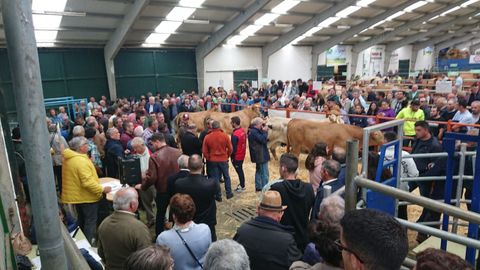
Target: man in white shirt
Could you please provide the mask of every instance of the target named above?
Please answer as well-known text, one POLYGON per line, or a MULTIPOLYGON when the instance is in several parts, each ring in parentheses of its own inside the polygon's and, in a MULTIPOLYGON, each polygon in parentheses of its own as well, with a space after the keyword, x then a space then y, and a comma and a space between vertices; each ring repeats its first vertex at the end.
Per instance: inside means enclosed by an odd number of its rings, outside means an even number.
POLYGON ((463 79, 461 75, 458 75, 458 76, 455 81, 455 86, 457 87, 457 91, 461 91, 463 86, 463 79))
MULTIPOLYGON (((403 158, 410 153, 402 150, 401 153, 402 157, 401 168, 399 168, 401 173, 400 178, 414 177, 419 177, 419 172, 413 158, 403 158)), ((392 146, 387 148, 385 154, 385 161, 387 161, 395 159, 395 148, 396 147, 392 146)), ((398 211, 398 217, 404 219, 408 220, 407 209, 407 205, 402 205, 404 206, 399 206, 398 211)), ((397 134, 391 131, 385 133, 384 136, 385 143, 389 143, 397 139, 397 134)), ((400 182, 399 188, 405 191, 409 191, 409 187, 408 182, 400 182)))
MULTIPOLYGON (((468 112, 467 106, 468 102, 464 99, 460 99, 458 102, 458 109, 453 118, 452 119, 453 121, 458 122, 464 124, 475 124, 474 119, 469 110, 468 112)), ((469 126, 467 127, 459 125, 453 125, 452 130, 455 132, 465 132, 471 129, 473 128, 469 126)))
MULTIPOLYGON (((143 139, 139 137, 135 137, 131 142, 132 147, 134 151, 136 157, 140 159, 140 166, 141 170, 142 180, 146 177, 146 173, 148 169, 149 165, 150 153, 148 148, 147 148, 143 139)), ((155 224, 155 214, 153 210, 153 203, 155 199, 156 191, 154 186, 150 186, 146 191, 139 190, 141 202, 146 213, 147 219, 147 226, 150 227, 155 224)))

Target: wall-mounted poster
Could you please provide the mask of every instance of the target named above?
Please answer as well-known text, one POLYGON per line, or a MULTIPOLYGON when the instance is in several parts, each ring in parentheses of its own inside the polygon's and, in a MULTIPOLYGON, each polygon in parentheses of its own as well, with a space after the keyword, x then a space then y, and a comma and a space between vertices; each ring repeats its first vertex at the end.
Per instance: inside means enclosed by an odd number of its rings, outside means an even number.
POLYGON ((326 65, 328 66, 332 66, 345 65, 347 60, 346 46, 337 45, 327 50, 326 57, 326 65))
POLYGON ((480 54, 474 54, 476 55, 471 55, 470 57, 469 64, 480 64, 480 54))
POLYGON ((427 47, 423 49, 423 55, 432 55, 433 53, 433 48, 431 47, 427 47))
POLYGON ((383 49, 380 47, 373 47, 370 52, 370 59, 373 60, 378 60, 382 59, 383 55, 383 49))

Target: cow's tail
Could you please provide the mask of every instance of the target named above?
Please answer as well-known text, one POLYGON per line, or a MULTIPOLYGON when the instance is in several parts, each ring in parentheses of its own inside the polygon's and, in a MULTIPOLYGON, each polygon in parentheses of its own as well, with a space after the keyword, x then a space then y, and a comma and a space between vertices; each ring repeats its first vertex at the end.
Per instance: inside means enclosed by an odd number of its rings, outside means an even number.
POLYGON ((174 120, 175 130, 177 133, 178 134, 179 129, 180 125, 181 117, 184 113, 182 112, 180 113, 178 113, 177 116, 175 116, 174 120))

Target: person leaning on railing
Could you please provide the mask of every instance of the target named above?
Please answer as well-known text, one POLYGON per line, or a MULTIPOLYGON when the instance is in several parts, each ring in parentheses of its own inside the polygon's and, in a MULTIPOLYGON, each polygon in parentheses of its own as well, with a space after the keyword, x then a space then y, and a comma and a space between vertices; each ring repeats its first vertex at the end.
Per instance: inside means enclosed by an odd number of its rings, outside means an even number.
MULTIPOLYGON (((425 116, 423 110, 419 109, 420 103, 418 100, 413 100, 415 101, 412 101, 409 107, 403 109, 397 114, 396 119, 404 119, 405 121, 403 127, 403 131, 405 136, 407 136, 411 137, 415 136, 415 122, 417 121, 421 121, 425 120, 425 116)), ((404 146, 408 146, 410 142, 410 140, 404 140, 403 144, 404 146)))

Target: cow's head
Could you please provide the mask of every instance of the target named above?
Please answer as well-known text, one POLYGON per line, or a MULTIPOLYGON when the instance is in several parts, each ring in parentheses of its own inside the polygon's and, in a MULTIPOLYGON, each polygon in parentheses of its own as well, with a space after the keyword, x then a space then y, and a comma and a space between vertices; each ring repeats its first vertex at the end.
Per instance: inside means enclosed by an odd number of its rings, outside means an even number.
POLYGON ((370 145, 379 145, 383 144, 384 140, 384 137, 382 132, 380 131, 373 131, 370 135, 369 140, 370 138, 370 145))

